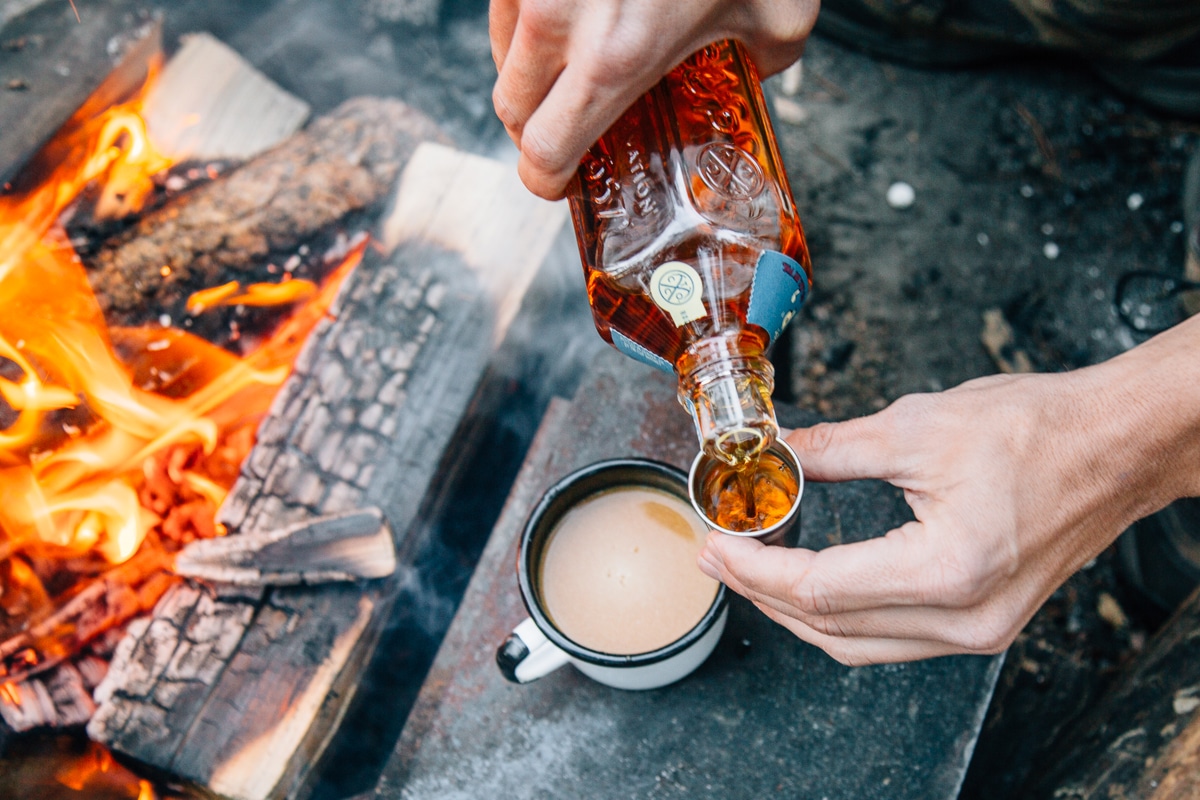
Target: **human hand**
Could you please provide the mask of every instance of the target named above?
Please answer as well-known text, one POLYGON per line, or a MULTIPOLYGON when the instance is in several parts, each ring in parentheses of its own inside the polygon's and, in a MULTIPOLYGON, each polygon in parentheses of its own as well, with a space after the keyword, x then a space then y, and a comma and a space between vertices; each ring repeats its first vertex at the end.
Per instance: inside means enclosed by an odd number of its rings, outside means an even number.
POLYGON ((1199 317, 1191 325, 1190 343, 1176 339, 1174 355, 1161 346, 1133 359, 1134 351, 1097 367, 1055 375, 994 376, 973 381, 944 393, 906 396, 874 416, 795 431, 788 436, 810 480, 827 481, 879 478, 902 488, 916 519, 878 538, 817 551, 768 547, 749 539, 712 533, 700 558, 700 569, 754 602, 766 615, 847 665, 904 661, 955 653, 995 653, 1004 649, 1057 586, 1114 540, 1132 522, 1180 496, 1200 495, 1200 370, 1193 366, 1200 339, 1199 317))
POLYGON ((633 102, 686 57, 710 42, 726 38, 740 38, 763 77, 783 69, 799 57, 816 18, 819 0, 623 0, 491 0, 489 26, 493 55, 499 74, 493 93, 495 111, 521 152, 517 171, 529 190, 548 199, 559 199, 584 153, 633 102))

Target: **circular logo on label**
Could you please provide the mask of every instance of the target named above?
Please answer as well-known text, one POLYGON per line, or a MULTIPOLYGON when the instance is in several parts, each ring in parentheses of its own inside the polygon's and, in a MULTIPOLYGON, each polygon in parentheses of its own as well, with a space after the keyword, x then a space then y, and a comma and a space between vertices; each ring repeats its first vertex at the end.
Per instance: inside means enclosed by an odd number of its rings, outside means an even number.
POLYGON ((748 200, 759 194, 765 186, 765 179, 760 165, 745 151, 730 143, 718 142, 705 146, 700 152, 697 158, 697 167, 700 175, 705 184, 714 191, 731 199, 748 200))
POLYGON ((659 301, 668 305, 683 305, 692 297, 695 291, 695 283, 691 276, 682 270, 675 268, 667 268, 663 273, 657 285, 659 301))
POLYGON ((651 276, 650 285, 651 298, 664 311, 668 313, 676 325, 681 325, 708 316, 701 295, 701 278, 695 269, 685 262, 673 261, 659 266, 651 276))

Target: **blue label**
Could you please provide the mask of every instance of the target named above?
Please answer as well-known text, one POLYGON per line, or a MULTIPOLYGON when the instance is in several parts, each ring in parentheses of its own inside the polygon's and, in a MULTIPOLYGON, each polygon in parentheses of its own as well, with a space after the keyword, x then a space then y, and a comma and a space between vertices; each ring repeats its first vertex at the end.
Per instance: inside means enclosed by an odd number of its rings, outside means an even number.
POLYGON ((610 329, 613 346, 619 351, 635 360, 660 370, 673 373, 673 366, 665 359, 655 354, 646 348, 614 329, 610 329))
POLYGON ((806 301, 810 288, 807 273, 797 261, 779 252, 767 250, 760 255, 756 267, 747 314, 747 321, 764 329, 772 342, 776 339, 806 301))

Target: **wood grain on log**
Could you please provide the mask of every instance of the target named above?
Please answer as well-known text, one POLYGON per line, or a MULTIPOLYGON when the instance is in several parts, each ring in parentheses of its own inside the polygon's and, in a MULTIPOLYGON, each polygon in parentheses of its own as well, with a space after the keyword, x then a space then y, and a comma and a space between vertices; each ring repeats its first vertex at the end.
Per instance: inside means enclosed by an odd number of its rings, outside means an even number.
POLYGON ((439 211, 391 240, 391 252, 372 249, 343 285, 327 319, 315 328, 259 430, 258 441, 219 514, 234 536, 255 535, 331 514, 378 506, 396 537, 397 580, 221 592, 191 584, 180 585, 161 601, 152 618, 132 628, 96 697, 100 706, 88 728, 90 735, 124 756, 230 799, 261 800, 300 793, 355 694, 359 673, 372 652, 401 578, 410 572, 422 519, 437 501, 439 478, 472 453, 463 421, 505 326, 503 308, 515 307, 566 220, 565 208, 533 199, 517 179, 513 167, 426 144, 414 154, 391 209, 434 208, 439 211), (483 236, 489 247, 474 263, 442 242, 465 242, 483 236), (489 287, 480 276, 498 268, 508 270, 506 287, 489 287))
POLYGON ((206 184, 145 216, 139 222, 87 260, 92 283, 110 324, 134 324, 147 307, 183 319, 187 295, 222 282, 225 269, 249 270, 271 253, 290 249, 351 212, 371 207, 389 193, 400 171, 421 139, 443 139, 434 122, 398 100, 362 97, 349 100, 286 141, 216 181, 206 184))
POLYGON ((192 542, 175 557, 174 568, 176 574, 217 583, 247 586, 284 586, 388 577, 395 571, 396 562, 393 536, 380 510, 371 509, 317 518, 276 530, 248 532, 237 535, 192 542))
POLYGON ((304 124, 310 113, 309 105, 282 89, 229 47, 205 32, 183 36, 182 44, 152 85, 143 104, 143 113, 149 134, 156 148, 176 161, 191 160, 220 160, 247 161, 288 138, 304 124))

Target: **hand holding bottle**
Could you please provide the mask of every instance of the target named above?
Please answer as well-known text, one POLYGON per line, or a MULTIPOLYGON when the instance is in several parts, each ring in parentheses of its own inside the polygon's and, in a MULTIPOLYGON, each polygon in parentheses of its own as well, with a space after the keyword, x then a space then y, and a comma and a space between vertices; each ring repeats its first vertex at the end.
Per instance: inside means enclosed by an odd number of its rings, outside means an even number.
POLYGON ((773 619, 845 664, 896 662, 956 653, 995 653, 1006 648, 1037 609, 1064 580, 1110 544, 1129 524, 1180 497, 1200 495, 1200 341, 1199 316, 1106 363, 1073 372, 1053 375, 989 376, 938 394, 909 395, 873 416, 794 431, 787 437, 812 481, 883 479, 903 489, 917 519, 879 538, 817 551, 768 548, 753 541, 712 534, 701 556, 700 568, 748 598, 773 619))
POLYGON ((496 112, 520 150, 519 175, 532 192, 548 199, 559 199, 586 149, 639 97, 680 61, 706 44, 722 38, 741 39, 763 77, 783 69, 799 57, 817 16, 818 0, 700 0, 684 3, 655 0, 634 2, 583 0, 493 0, 488 14, 492 48, 499 75, 493 94, 496 112))

